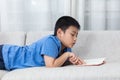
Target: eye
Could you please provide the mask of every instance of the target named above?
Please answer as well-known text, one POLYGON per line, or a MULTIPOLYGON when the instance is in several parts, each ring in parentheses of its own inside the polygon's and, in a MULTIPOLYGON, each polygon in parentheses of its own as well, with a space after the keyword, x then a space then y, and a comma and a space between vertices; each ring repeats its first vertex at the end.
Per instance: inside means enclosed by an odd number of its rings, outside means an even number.
POLYGON ((78 34, 76 34, 76 37, 78 37, 78 34))
POLYGON ((75 36, 75 34, 71 33, 71 36, 75 36))

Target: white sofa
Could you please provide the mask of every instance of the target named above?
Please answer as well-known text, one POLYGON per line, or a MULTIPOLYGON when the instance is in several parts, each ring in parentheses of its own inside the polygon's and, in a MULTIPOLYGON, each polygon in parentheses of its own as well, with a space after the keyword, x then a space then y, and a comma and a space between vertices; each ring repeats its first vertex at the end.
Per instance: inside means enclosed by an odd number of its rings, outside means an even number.
MULTIPOLYGON (((98 66, 81 66, 71 65, 62 67, 52 68, 41 67, 37 67, 22 69, 14 70, 9 72, 0 70, 0 80, 120 80, 120 31, 80 31, 78 37, 77 43, 76 44, 73 48, 73 52, 77 53, 76 54, 84 59, 93 58, 106 57, 106 62, 104 65, 98 66)), ((53 33, 51 32, 26 32, 28 33, 22 32, 0 32, 0 44, 7 43, 20 45, 24 45, 29 44, 35 41, 48 34, 53 33)))

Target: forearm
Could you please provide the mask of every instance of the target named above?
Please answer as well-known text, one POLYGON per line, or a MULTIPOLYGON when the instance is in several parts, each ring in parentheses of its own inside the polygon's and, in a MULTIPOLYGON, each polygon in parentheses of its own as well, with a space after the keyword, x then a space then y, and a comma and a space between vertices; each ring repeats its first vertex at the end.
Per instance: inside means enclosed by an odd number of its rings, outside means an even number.
POLYGON ((70 53, 65 53, 61 55, 61 56, 54 60, 53 65, 55 67, 59 67, 63 65, 68 58, 69 54, 70 53))
POLYGON ((69 61, 69 60, 66 60, 62 66, 74 65, 69 61))

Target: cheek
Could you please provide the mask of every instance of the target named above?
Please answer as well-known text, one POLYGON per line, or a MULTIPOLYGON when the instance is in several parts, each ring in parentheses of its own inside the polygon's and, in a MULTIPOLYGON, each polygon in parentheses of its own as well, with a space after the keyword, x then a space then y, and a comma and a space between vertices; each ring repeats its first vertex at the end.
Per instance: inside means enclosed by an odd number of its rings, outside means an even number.
POLYGON ((71 36, 66 36, 65 39, 67 43, 71 43, 73 40, 71 36))

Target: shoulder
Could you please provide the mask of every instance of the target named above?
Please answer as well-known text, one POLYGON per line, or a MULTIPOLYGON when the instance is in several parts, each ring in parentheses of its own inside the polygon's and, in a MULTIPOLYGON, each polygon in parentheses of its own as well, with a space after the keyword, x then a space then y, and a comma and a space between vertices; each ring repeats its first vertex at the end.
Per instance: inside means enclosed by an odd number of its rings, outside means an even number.
POLYGON ((44 42, 42 42, 42 48, 43 46, 46 50, 46 48, 49 49, 47 48, 51 49, 53 48, 54 49, 61 48, 61 43, 57 37, 52 35, 49 35, 49 36, 45 38, 44 42))
POLYGON ((50 43, 61 44, 60 40, 56 37, 56 36, 50 35, 44 38, 44 40, 45 42, 50 43))

